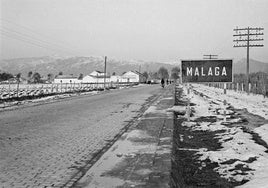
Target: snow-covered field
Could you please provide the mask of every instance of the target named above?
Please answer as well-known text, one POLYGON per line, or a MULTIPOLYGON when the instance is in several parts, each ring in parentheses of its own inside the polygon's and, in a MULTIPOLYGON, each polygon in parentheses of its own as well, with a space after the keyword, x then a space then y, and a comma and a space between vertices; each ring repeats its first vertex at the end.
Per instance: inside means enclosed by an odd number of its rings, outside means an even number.
MULTIPOLYGON (((185 121, 182 125, 190 128, 193 130, 214 131, 221 130, 217 135, 222 147, 221 149, 215 151, 211 151, 206 148, 200 148, 197 152, 200 162, 210 158, 210 161, 218 163, 218 167, 214 170, 218 172, 223 177, 231 181, 246 182, 246 183, 239 187, 268 187, 268 118, 268 99, 263 97, 264 96, 243 93, 227 90, 227 94, 223 94, 223 90, 198 84, 194 84, 190 95, 184 97, 190 99, 195 105, 191 107, 194 115, 191 117, 189 122, 185 121), (195 121, 201 117, 216 117, 217 120, 213 122, 205 121, 195 121), (224 121, 224 109, 226 109, 226 114, 227 122, 224 121), (222 105, 225 99, 227 102, 227 106, 222 105)), ((182 107, 176 105, 173 110, 181 111, 186 110, 182 107)), ((186 88, 184 88, 184 93, 186 93, 186 88)))
MULTIPOLYGON (((54 84, 19 84, 19 86, 16 84, 1 84, 0 87, 0 103, 2 99, 4 101, 19 97, 19 98, 32 97, 37 97, 41 96, 45 94, 58 94, 74 92, 86 92, 94 90, 103 89, 103 84, 99 83, 95 83, 73 84, 68 84, 64 83, 62 84, 58 84, 52 83, 54 84)), ((109 84, 107 83, 106 87, 113 88, 123 88, 128 87, 134 85, 131 83, 118 83, 114 84, 110 83, 109 84)))

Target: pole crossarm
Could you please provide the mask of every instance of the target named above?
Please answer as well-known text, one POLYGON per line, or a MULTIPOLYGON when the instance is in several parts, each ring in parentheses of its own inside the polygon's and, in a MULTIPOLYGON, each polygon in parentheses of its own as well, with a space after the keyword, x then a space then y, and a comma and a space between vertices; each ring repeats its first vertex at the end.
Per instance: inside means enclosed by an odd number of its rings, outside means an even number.
POLYGON ((217 57, 219 56, 217 55, 202 55, 204 56, 203 59, 219 59, 217 57))
POLYGON ((207 55, 206 54, 202 56, 219 56, 217 55, 213 55, 211 54, 207 55))
MULTIPOLYGON (((248 47, 264 47, 264 45, 249 45, 248 47)), ((246 47, 248 46, 246 45, 235 45, 232 47, 246 47)))
MULTIPOLYGON (((235 39, 237 40, 233 40, 233 42, 244 42, 249 41, 246 39, 235 39)), ((249 39, 250 42, 251 41, 261 41, 265 40, 262 38, 260 39, 249 39)))
POLYGON ((264 35, 264 33, 251 33, 247 34, 246 33, 242 34, 237 34, 233 35, 234 37, 247 36, 251 36, 264 35))
POLYGON ((259 28, 255 27, 257 28, 235 28, 234 31, 248 30, 264 30, 264 28, 259 28))
POLYGON ((219 59, 217 58, 211 58, 213 57, 209 58, 210 57, 206 58, 202 58, 205 59, 219 59))

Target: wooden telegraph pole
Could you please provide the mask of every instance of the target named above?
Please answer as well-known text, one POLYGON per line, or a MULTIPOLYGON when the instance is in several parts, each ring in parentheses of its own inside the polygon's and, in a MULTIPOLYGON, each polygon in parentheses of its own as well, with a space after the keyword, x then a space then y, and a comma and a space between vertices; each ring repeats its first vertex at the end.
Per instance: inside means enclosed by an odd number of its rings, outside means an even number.
POLYGON ((251 28, 249 27, 245 28, 237 28, 233 30, 237 33, 233 35, 236 38, 232 41, 237 43, 233 46, 236 47, 246 47, 247 49, 247 57, 246 76, 246 88, 248 95, 249 93, 249 48, 252 47, 262 47, 265 45, 261 44, 253 44, 252 42, 262 41, 264 40, 263 38, 259 38, 260 35, 264 35, 261 31, 265 30, 263 29, 265 28, 251 28))
POLYGON ((106 66, 107 56, 105 56, 105 59, 104 64, 105 62, 104 67, 104 91, 106 88, 106 66))

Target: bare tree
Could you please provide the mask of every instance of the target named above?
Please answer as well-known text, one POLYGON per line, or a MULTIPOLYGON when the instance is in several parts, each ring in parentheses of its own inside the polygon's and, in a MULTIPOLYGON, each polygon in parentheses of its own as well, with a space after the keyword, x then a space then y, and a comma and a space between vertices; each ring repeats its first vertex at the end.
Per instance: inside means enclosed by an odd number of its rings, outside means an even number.
POLYGON ((169 78, 169 74, 167 69, 164 67, 160 67, 158 71, 158 76, 162 79, 163 78, 164 79, 168 79, 169 78))
POLYGON ((80 73, 78 79, 81 80, 83 79, 83 75, 84 74, 80 73))
POLYGON ((171 74, 171 78, 175 80, 177 80, 180 76, 179 77, 180 73, 180 68, 178 67, 174 67, 173 69, 172 67, 171 74))
POLYGON ((47 78, 48 82, 52 82, 53 76, 52 72, 51 74, 50 72, 47 76, 47 78))
POLYGON ((33 82, 36 83, 40 83, 41 81, 41 75, 37 72, 36 71, 33 75, 33 82))

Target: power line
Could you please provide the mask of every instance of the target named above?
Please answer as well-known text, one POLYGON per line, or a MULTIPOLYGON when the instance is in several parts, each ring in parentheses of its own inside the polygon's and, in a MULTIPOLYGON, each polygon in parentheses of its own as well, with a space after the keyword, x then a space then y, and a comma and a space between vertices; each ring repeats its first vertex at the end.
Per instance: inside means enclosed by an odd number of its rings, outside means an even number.
MULTIPOLYGON (((55 39, 47 36, 43 34, 41 34, 33 30, 28 26, 22 25, 12 22, 12 21, 0 18, 0 20, 12 25, 18 28, 16 29, 18 30, 23 29, 24 31, 25 29, 28 34, 29 32, 33 34, 34 35, 38 36, 42 38, 51 39, 49 40, 55 41, 55 39)), ((61 48, 62 47, 64 46, 66 49, 66 46, 71 46, 71 45, 65 42, 64 41, 63 44, 60 44, 61 48)), ((59 45, 59 40, 58 42, 58 43, 55 43, 54 44, 59 45)), ((72 49, 73 51, 73 48, 71 48, 68 50, 72 49)), ((60 42, 61 43, 63 42, 60 42)))
POLYGON ((39 43, 33 40, 29 40, 29 39, 18 35, 14 35, 16 34, 6 32, 1 29, 2 30, 1 34, 12 39, 15 39, 25 43, 33 45, 39 47, 52 51, 57 52, 71 53, 69 52, 67 52, 61 49, 58 49, 50 46, 44 45, 46 44, 39 43))
POLYGON ((43 45, 38 44, 31 41, 26 40, 22 38, 18 37, 8 33, 2 32, 1 34, 12 39, 15 39, 29 44, 39 47, 49 50, 56 51, 51 49, 51 48, 43 46, 43 45))
POLYGON ((2 33, 5 34, 9 35, 9 37, 13 37, 17 39, 19 38, 24 39, 24 42, 30 41, 31 43, 35 43, 39 45, 49 47, 65 53, 69 53, 76 54, 65 48, 58 46, 57 46, 52 43, 47 42, 43 40, 38 39, 26 34, 22 33, 12 30, 11 30, 7 28, 1 28, 2 33))
POLYGON ((5 19, 0 18, 1 21, 7 23, 11 25, 8 26, 12 25, 12 27, 15 26, 15 31, 6 27, 5 26, 4 28, 2 23, 2 28, 9 30, 9 32, 15 33, 23 36, 26 37, 26 36, 32 38, 29 40, 34 40, 39 42, 44 43, 47 45, 52 45, 54 49, 56 46, 57 48, 64 49, 65 52, 68 51, 68 53, 77 54, 79 54, 79 52, 75 51, 74 48, 69 48, 70 45, 66 43, 67 44, 60 44, 50 41, 53 40, 54 41, 56 40, 54 39, 48 40, 46 39, 50 37, 48 37, 42 34, 38 33, 35 31, 34 31, 28 27, 18 24, 15 23, 8 20, 3 20, 5 19), (29 35, 30 32, 31 35, 29 35), (39 38, 41 37, 42 39, 39 38), (26 32, 27 34, 25 34, 26 32))

